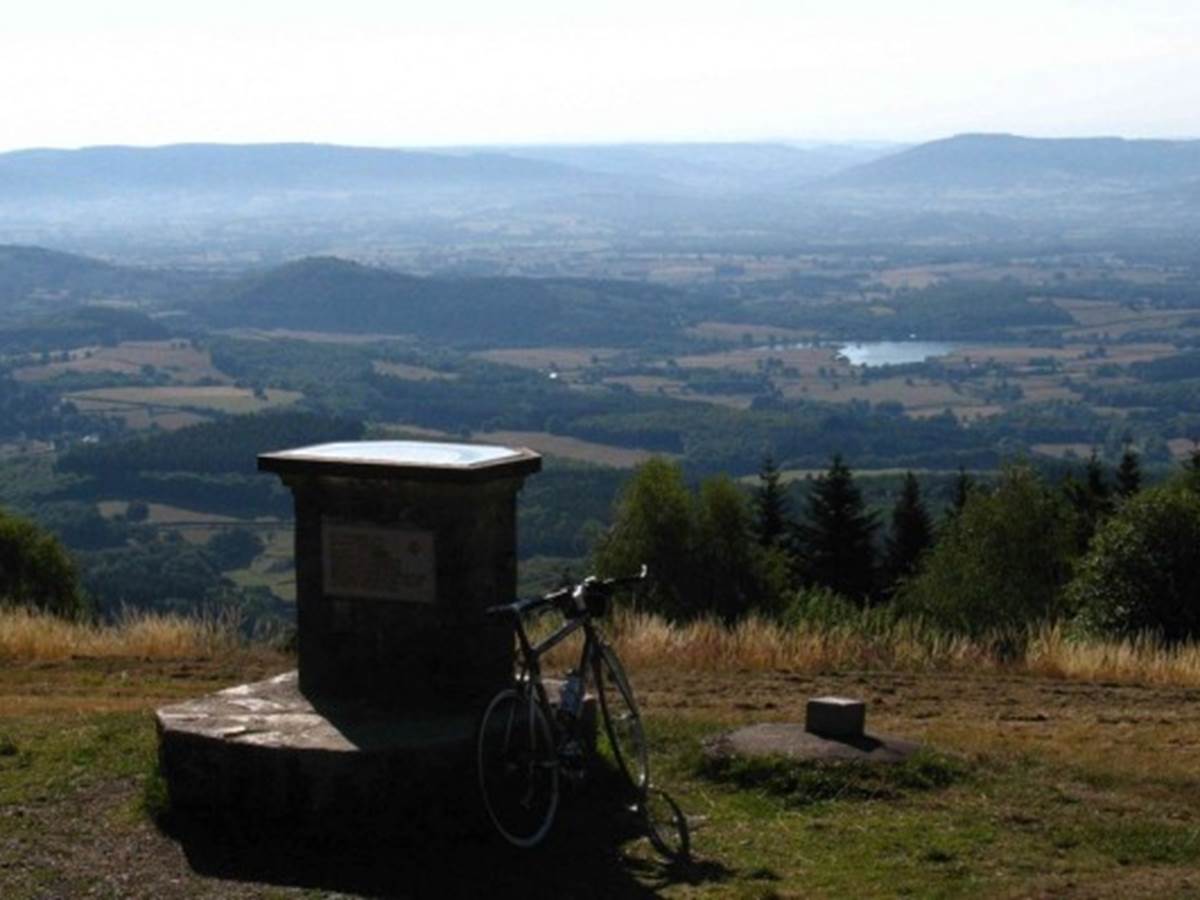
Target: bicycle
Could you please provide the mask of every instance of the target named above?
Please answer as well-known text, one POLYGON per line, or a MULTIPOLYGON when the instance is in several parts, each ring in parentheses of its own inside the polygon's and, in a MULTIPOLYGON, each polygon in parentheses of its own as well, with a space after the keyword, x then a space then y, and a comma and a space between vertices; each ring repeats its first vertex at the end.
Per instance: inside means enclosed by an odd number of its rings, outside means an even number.
POLYGON ((558 808, 560 780, 582 781, 588 769, 588 745, 581 717, 589 676, 595 687, 608 744, 634 810, 642 817, 653 845, 671 860, 688 856, 687 820, 671 798, 650 784, 648 755, 642 722, 631 686, 618 659, 595 621, 607 613, 613 593, 646 579, 646 566, 638 575, 604 580, 591 576, 576 584, 542 596, 487 608, 488 615, 511 615, 519 648, 519 670, 513 685, 500 690, 487 705, 478 725, 476 742, 478 778, 484 806, 493 826, 505 840, 516 847, 529 848, 538 845, 549 833, 558 808), (584 639, 578 666, 568 673, 556 704, 552 703, 542 678, 541 658, 561 642, 582 629, 584 639), (564 615, 564 623, 535 644, 524 625, 526 615, 552 608, 564 615))

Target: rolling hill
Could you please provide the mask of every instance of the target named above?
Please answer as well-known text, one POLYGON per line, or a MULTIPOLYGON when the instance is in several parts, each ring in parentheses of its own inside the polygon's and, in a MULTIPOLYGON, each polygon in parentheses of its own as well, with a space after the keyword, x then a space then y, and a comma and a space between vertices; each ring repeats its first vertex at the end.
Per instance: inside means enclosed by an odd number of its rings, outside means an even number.
POLYGON ((432 337, 463 345, 525 345, 542 343, 631 345, 653 340, 654 335, 676 330, 688 317, 689 301, 677 291, 650 284, 607 280, 498 278, 421 278, 331 257, 307 258, 249 276, 222 289, 216 299, 196 311, 216 326, 392 334, 400 333, 432 337))
POLYGON ((95 301, 137 301, 163 299, 174 301, 196 295, 213 281, 213 276, 174 270, 146 268, 117 265, 88 257, 35 246, 0 245, 0 319, 30 313, 43 314, 95 301))

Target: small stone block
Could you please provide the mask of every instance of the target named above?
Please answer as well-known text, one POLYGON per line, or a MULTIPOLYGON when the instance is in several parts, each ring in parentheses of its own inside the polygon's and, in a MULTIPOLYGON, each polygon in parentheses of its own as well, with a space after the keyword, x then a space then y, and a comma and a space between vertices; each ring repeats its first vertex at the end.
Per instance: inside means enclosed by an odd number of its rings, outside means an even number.
POLYGON ((806 710, 806 730, 815 734, 831 737, 860 737, 864 734, 865 720, 865 702, 856 699, 837 697, 820 697, 808 699, 806 710))

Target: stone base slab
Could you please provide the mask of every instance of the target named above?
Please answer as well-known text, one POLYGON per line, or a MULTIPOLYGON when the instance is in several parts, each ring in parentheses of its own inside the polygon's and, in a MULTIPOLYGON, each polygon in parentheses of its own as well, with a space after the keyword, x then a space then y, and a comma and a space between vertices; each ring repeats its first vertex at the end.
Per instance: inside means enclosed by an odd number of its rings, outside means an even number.
MULTIPOLYGON (((354 702, 313 700, 301 694, 295 670, 268 680, 227 689, 211 695, 161 708, 156 713, 160 764, 173 809, 207 811, 251 818, 317 824, 332 818, 367 819, 388 816, 420 821, 446 806, 459 808, 468 819, 478 810, 478 797, 474 743, 478 714, 406 716, 354 702)), ((594 728, 595 704, 589 699, 584 713, 594 728)), ((558 696, 551 681, 546 680, 552 698, 558 696)))

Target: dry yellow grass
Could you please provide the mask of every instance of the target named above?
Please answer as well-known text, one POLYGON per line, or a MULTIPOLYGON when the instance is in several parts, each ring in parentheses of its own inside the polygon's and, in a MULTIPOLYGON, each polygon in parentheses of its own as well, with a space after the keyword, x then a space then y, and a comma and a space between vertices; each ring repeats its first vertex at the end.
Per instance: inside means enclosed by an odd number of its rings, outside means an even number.
POLYGON ((1187 686, 1200 685, 1200 644, 1192 643, 1169 647, 1153 637, 1145 636, 1123 641, 1090 641, 1072 640, 1059 628, 1046 628, 1035 634, 1026 652, 1024 666, 1030 673, 1042 676, 1097 681, 1135 681, 1148 684, 1187 686))
MULTIPOLYGON (((754 615, 730 627, 710 618, 675 625, 660 617, 629 609, 618 611, 607 630, 620 658, 632 670, 666 669, 708 673, 765 673, 781 671, 810 674, 852 671, 990 673, 1074 680, 1200 687, 1200 643, 1166 646, 1150 636, 1120 641, 1076 638, 1058 626, 1041 628, 1031 635, 1024 655, 1013 659, 996 653, 994 643, 947 635, 913 620, 878 626, 789 626, 754 615)), ((162 659, 206 657, 231 652, 245 646, 235 617, 190 617, 130 612, 114 625, 83 624, 21 609, 0 610, 0 661, 56 661, 79 657, 128 657, 162 659)), ((555 649, 547 663, 552 667, 569 667, 577 658, 578 646, 568 642, 555 649)))
POLYGON ((0 610, 0 661, 58 661, 78 657, 132 657, 150 659, 170 659, 203 657, 229 652, 239 647, 242 643, 236 618, 228 616, 207 616, 195 617, 129 612, 114 625, 98 625, 69 621, 50 615, 18 608, 0 610))
POLYGON ((1127 682, 1200 687, 1200 643, 1168 647, 1149 636, 1126 641, 1073 638, 1060 627, 1041 628, 1032 635, 1024 656, 1012 660, 995 652, 995 643, 948 635, 911 620, 880 627, 839 626, 830 628, 803 626, 791 627, 754 615, 731 627, 706 618, 678 626, 642 612, 619 611, 609 630, 619 656, 632 669, 666 668, 708 672, 763 672, 783 670, 810 674, 851 670, 1025 674, 1076 680, 1127 682))

